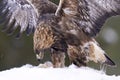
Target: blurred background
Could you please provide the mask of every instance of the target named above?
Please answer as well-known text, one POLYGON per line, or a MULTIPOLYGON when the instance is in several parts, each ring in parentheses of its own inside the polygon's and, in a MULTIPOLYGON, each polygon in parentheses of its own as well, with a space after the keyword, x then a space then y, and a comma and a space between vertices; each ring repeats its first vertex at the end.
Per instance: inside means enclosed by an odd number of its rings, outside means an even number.
MULTIPOLYGON (((1 71, 15 67, 19 67, 25 64, 27 64, 38 65, 39 63, 36 59, 35 52, 34 54, 33 47, 33 34, 29 36, 26 36, 24 32, 22 36, 20 39, 15 39, 15 35, 11 36, 8 35, 4 32, 0 31, 0 71, 1 71)), ((101 46, 106 52, 110 57, 117 65, 117 67, 108 67, 107 70, 107 74, 113 74, 120 75, 120 16, 116 16, 116 17, 109 18, 104 25, 104 27, 103 27, 101 32, 100 33, 97 37, 98 38, 96 38, 98 42, 99 42, 101 46)), ((89 65, 90 67, 99 69, 99 64, 96 64, 92 62, 90 62, 89 65)), ((49 60, 50 60, 49 57, 49 53, 46 53, 46 57, 44 58, 43 62, 49 60)), ((53 1, 57 3, 58 3, 58 0, 51 0, 53 1)), ((66 66, 67 65, 69 64, 67 60, 66 66)), ((1 31, 1 26, 0 29, 1 31)), ((16 34, 15 32, 14 34, 16 34)))

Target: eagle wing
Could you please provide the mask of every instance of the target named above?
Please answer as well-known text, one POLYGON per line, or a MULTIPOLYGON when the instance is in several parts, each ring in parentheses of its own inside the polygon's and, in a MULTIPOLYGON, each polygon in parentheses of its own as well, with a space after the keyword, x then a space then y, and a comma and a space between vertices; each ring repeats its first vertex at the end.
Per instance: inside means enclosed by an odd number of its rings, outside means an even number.
POLYGON ((88 34, 91 36, 96 36, 97 32, 98 34, 99 32, 101 29, 101 28, 105 22, 106 20, 107 19, 112 16, 119 15, 120 15, 120 0, 85 0, 87 5, 88 10, 87 11, 88 16, 89 20, 84 24, 86 25, 82 24, 84 25, 83 30, 88 34))
POLYGON ((34 32, 34 31, 37 26, 38 19, 41 15, 42 17, 42 14, 46 13, 50 13, 56 10, 57 6, 53 3, 48 0, 1 0, 0 3, 0 25, 1 23, 4 27, 3 28, 4 31, 7 31, 7 33, 13 33, 18 27, 20 31, 19 32, 17 36, 15 37, 19 37, 21 33, 23 33, 25 30, 28 35, 33 32, 34 32), (49 10, 52 9, 52 11, 49 10))
POLYGON ((60 2, 57 10, 56 11, 56 15, 62 15, 64 17, 69 18, 73 22, 79 26, 79 28, 80 28, 88 35, 92 37, 96 36, 97 32, 98 34, 99 32, 101 29, 101 28, 105 22, 107 18, 108 18, 115 15, 120 15, 120 0, 60 0, 60 2))

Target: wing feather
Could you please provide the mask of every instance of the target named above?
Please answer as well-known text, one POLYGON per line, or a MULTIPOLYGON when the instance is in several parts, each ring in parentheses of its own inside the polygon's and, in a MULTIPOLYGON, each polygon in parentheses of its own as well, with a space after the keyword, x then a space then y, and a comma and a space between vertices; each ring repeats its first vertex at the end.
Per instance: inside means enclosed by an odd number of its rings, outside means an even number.
POLYGON ((119 15, 120 15, 120 0, 86 0, 87 5, 86 3, 88 9, 87 12, 89 19, 86 23, 86 26, 85 24, 86 27, 83 27, 84 33, 85 31, 88 35, 92 36, 96 36, 97 34, 98 33, 99 33, 102 27, 106 20, 107 19, 112 16, 119 15))
POLYGON ((81 29, 88 35, 92 37, 96 36, 98 32, 102 29, 101 28, 105 22, 106 20, 107 19, 112 16, 119 15, 120 15, 120 0, 61 0, 61 2, 60 2, 57 10, 56 11, 57 14, 55 15, 59 14, 62 16, 60 17, 69 18, 74 24, 75 22, 78 26, 77 27, 81 29))
POLYGON ((8 33, 14 33, 12 32, 18 28, 20 28, 19 35, 25 31, 26 31, 26 32, 28 35, 32 33, 33 31, 34 33, 34 31, 37 26, 38 18, 43 14, 47 13, 51 13, 52 12, 56 10, 57 6, 53 3, 48 0, 1 0, 0 3, 0 24, 4 24, 4 31, 8 30, 8 33), (51 9, 51 12, 50 11, 51 9))

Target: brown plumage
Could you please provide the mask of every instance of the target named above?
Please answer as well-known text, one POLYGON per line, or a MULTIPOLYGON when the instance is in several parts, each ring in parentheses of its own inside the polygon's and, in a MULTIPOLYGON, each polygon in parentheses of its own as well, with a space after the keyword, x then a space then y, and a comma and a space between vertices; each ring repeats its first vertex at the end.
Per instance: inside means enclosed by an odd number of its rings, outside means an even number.
POLYGON ((57 19, 58 18, 53 15, 55 14, 50 14, 52 15, 46 15, 42 17, 44 17, 43 21, 42 19, 39 20, 42 20, 38 25, 37 29, 36 27, 36 32, 35 30, 33 41, 34 39, 34 49, 37 54, 36 55, 38 60, 41 60, 43 57, 46 50, 49 49, 51 53, 51 59, 53 63, 53 66, 56 67, 64 67, 64 62, 65 54, 67 50, 67 45, 64 39, 63 40, 64 36, 60 33, 62 32, 60 32, 55 29, 60 27, 59 26, 57 23, 58 23, 57 19))
POLYGON ((87 55, 86 54, 82 52, 81 47, 77 46, 73 46, 69 45, 68 48, 68 55, 71 62, 72 63, 78 66, 78 67, 82 66, 86 66, 87 61, 88 62, 86 57, 87 55))
POLYGON ((20 37, 21 33, 24 31, 26 31, 27 35, 32 34, 30 33, 34 32, 34 49, 36 53, 36 56, 38 60, 42 59, 44 56, 44 52, 48 49, 50 50, 51 54, 51 58, 54 65, 54 67, 64 67, 64 62, 65 54, 67 50, 67 46, 66 43, 62 37, 61 33, 60 33, 54 28, 58 28, 59 30, 58 21, 59 20, 54 14, 57 8, 57 5, 48 0, 14 0, 2 0, 0 3, 0 15, 1 13, 0 19, 1 19, 0 21, 4 27, 3 30, 8 32, 6 33, 12 34, 14 30, 18 27, 20 28, 20 33, 15 37, 20 37), (35 33, 34 31, 35 29, 35 33))
POLYGON ((112 16, 116 15, 120 15, 120 0, 60 0, 59 5, 56 11, 55 15, 62 17, 61 24, 62 22, 61 26, 65 26, 63 27, 67 29, 67 33, 68 32, 75 35, 73 36, 76 36, 78 42, 77 44, 79 45, 74 45, 67 43, 69 44, 68 49, 68 54, 70 59, 72 63, 76 64, 77 66, 86 65, 87 62, 89 61, 93 61, 97 63, 106 64, 114 66, 116 64, 105 54, 104 50, 101 49, 98 44, 95 40, 94 38, 96 35, 100 30, 102 26, 106 19, 112 16))
POLYGON ((4 26, 3 30, 10 34, 12 34, 18 27, 20 31, 16 37, 20 37, 21 33, 22 33, 26 30, 27 35, 32 34, 30 33, 34 32, 34 38, 33 36, 34 44, 34 49, 36 53, 36 55, 39 60, 43 58, 46 50, 50 50, 51 55, 51 59, 53 63, 54 67, 64 67, 64 63, 65 53, 67 53, 70 59, 70 61, 78 66, 82 66, 83 65, 85 66, 88 61, 93 61, 97 63, 99 62, 102 64, 115 65, 114 63, 105 53, 99 46, 97 42, 95 41, 94 37, 100 30, 102 26, 106 19, 114 15, 120 15, 120 0, 60 0, 60 2, 58 6, 52 2, 48 0, 1 0, 0 3, 0 23, 4 26))

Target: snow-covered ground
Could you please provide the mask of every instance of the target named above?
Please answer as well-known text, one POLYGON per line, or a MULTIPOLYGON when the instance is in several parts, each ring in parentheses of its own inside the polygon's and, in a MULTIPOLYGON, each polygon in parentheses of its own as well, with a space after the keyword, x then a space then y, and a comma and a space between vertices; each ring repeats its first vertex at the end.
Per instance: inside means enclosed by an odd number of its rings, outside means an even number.
POLYGON ((107 75, 102 72, 98 70, 93 69, 88 67, 84 67, 78 68, 73 65, 69 66, 70 67, 60 68, 51 68, 53 67, 46 68, 42 68, 39 66, 33 66, 28 64, 26 65, 25 65, 21 67, 17 68, 13 68, 9 70, 1 71, 0 74, 0 80, 120 80, 120 76, 111 75, 107 75))

